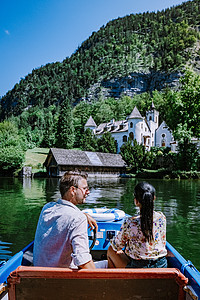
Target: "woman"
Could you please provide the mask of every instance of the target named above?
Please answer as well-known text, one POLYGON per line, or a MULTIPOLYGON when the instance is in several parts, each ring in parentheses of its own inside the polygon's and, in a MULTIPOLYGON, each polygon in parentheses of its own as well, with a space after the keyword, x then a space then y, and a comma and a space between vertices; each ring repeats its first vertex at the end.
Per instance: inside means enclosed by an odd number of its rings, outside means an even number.
POLYGON ((167 267, 167 261, 166 257, 167 253, 166 247, 166 219, 163 213, 154 211, 155 190, 153 186, 146 182, 142 182, 136 185, 134 195, 134 202, 137 207, 139 207, 140 213, 139 215, 127 218, 124 222, 117 236, 113 238, 107 254, 108 258, 108 267, 113 268, 163 268, 167 267), (124 253, 122 250, 125 246, 124 253))

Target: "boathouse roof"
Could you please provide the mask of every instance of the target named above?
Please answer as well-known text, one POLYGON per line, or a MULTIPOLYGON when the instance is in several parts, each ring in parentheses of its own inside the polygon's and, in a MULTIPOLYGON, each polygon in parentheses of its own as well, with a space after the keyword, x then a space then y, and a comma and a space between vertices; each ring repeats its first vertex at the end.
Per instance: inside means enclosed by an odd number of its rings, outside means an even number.
POLYGON ((56 148, 51 148, 47 157, 44 163, 44 166, 48 167, 53 157, 57 165, 88 166, 92 166, 113 167, 125 167, 126 163, 125 162, 122 158, 120 154, 105 153, 99 152, 93 152, 77 150, 72 150, 56 148))

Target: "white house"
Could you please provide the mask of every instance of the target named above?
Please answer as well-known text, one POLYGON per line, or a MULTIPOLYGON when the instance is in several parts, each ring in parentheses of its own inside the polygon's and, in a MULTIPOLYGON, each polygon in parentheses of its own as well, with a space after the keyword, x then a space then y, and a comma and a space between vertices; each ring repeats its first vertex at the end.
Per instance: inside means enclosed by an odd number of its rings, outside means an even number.
POLYGON ((173 141, 174 143, 172 132, 168 127, 165 122, 164 120, 158 128, 157 127, 156 134, 156 141, 155 146, 158 147, 171 147, 172 143, 173 141))
POLYGON ((107 123, 103 123, 97 126, 91 115, 85 125, 84 129, 90 128, 97 137, 102 137, 103 133, 110 132, 117 142, 118 147, 117 151, 119 154, 121 146, 128 141, 128 138, 136 140, 138 144, 144 145, 148 151, 149 151, 152 146, 163 147, 161 146, 170 147, 174 142, 173 136, 171 131, 163 121, 159 127, 159 113, 152 102, 150 110, 146 112, 146 118, 142 116, 135 106, 133 110, 126 120, 116 121, 113 119, 107 123))

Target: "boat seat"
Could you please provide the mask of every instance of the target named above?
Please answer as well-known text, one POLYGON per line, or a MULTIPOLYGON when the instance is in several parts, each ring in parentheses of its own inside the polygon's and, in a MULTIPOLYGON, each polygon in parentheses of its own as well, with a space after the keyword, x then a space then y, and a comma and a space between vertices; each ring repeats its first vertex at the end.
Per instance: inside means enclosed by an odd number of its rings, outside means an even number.
POLYGON ((185 294, 183 287, 187 284, 188 280, 178 269, 173 268, 159 269, 116 269, 74 270, 63 268, 29 267, 21 266, 12 272, 8 278, 9 294, 9 299, 32 300, 43 300, 44 299, 53 300, 57 299, 62 300, 66 299, 71 300, 103 300, 121 300, 132 299, 165 300, 185 299, 185 294))

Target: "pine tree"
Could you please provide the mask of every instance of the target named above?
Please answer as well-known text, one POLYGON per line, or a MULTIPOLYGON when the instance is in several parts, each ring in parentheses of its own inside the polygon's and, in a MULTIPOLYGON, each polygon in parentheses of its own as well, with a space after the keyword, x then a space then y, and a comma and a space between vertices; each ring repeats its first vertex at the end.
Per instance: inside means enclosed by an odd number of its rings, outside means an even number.
POLYGON ((97 138, 95 136, 92 132, 91 129, 87 128, 83 134, 81 139, 80 142, 81 149, 85 151, 92 151, 94 152, 98 150, 97 142, 97 138))
POLYGON ((110 153, 116 153, 117 151, 117 145, 115 140, 112 136, 110 132, 105 132, 100 139, 99 138, 97 142, 98 144, 99 152, 110 153))
POLYGON ((67 100, 64 100, 61 106, 60 114, 59 116, 57 130, 57 137, 56 146, 60 148, 69 149, 73 148, 74 142, 74 128, 72 114, 72 108, 70 104, 69 99, 65 99, 67 100))

